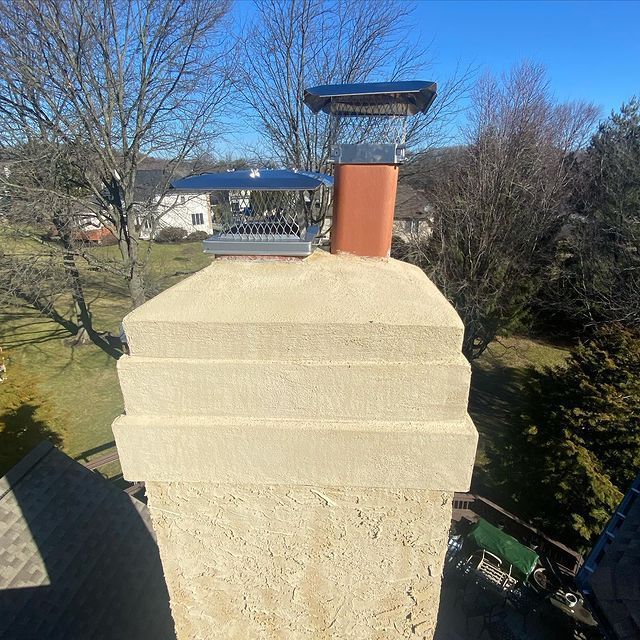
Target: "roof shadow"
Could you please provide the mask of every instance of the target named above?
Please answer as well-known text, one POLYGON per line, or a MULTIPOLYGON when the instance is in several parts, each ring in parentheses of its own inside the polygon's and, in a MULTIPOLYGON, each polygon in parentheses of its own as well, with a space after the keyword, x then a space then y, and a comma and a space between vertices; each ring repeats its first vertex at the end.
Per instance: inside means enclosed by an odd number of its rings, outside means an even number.
POLYGON ((15 640, 140 640, 144 639, 171 640, 175 638, 168 597, 157 546, 154 540, 146 507, 53 447, 50 442, 42 442, 0 480, 0 637, 15 640))

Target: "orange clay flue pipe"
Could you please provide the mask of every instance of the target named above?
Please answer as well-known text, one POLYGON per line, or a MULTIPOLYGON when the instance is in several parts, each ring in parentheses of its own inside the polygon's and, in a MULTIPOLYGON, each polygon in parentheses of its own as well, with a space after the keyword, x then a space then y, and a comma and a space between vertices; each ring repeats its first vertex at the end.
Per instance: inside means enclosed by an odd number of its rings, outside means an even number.
POLYGON ((331 253, 347 253, 361 256, 380 257, 388 257, 390 252, 398 177, 398 166, 393 164, 336 164, 334 171, 334 185, 333 218, 331 236, 331 253))

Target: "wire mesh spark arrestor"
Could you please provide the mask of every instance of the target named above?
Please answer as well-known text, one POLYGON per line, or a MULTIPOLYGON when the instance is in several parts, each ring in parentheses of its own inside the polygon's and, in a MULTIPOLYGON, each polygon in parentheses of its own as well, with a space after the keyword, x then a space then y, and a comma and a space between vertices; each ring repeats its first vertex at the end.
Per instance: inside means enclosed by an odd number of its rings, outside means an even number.
POLYGON ((315 239, 318 233, 317 213, 323 190, 333 187, 333 178, 320 173, 281 169, 254 169, 203 174, 182 179, 172 183, 172 190, 188 193, 209 193, 211 198, 212 222, 214 234, 203 243, 205 252, 221 256, 307 256, 312 252, 315 239))
POLYGON ((384 257, 389 255, 392 234, 399 164, 405 160, 408 126, 407 117, 427 112, 436 97, 437 84, 425 81, 405 81, 401 82, 328 85, 306 89, 303 102, 315 113, 327 113, 330 119, 329 135, 332 160, 335 164, 334 174, 335 180, 331 249, 333 253, 345 252, 359 255, 384 257))

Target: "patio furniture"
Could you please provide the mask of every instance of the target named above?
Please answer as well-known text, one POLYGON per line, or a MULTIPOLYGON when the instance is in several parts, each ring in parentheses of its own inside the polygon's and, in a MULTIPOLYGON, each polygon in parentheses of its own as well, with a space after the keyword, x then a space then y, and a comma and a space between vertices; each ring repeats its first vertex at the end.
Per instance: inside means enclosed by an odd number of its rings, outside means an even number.
POLYGON ((546 569, 547 568, 541 566, 536 568, 531 577, 529 582, 537 591, 549 594, 549 595, 560 587, 560 583, 554 574, 546 569))
POLYGON ((485 620, 495 614, 496 610, 499 605, 489 594, 476 584, 472 582, 468 582, 464 591, 461 608, 466 617, 466 628, 467 634, 471 634, 471 630, 475 622, 479 626, 478 637, 481 635, 485 627, 485 620))
POLYGON ((457 556, 462 549, 464 541, 462 535, 451 535, 448 541, 448 545, 445 560, 447 564, 453 561, 457 556))
MULTIPOLYGON (((485 520, 480 519, 467 536, 467 542, 490 555, 485 557, 489 565, 497 565, 500 570, 506 574, 505 587, 510 588, 519 580, 527 580, 539 562, 539 555, 514 538, 485 520), (509 564, 509 570, 505 572, 502 568, 503 563, 509 564), (500 563, 490 562, 488 558, 498 558, 500 563)), ((482 567, 491 572, 492 567, 482 567)), ((497 573, 493 579, 498 579, 497 573)))
POLYGON ((484 580, 495 587, 500 591, 507 591, 513 588, 517 584, 517 580, 511 575, 512 565, 509 565, 508 571, 502 570, 502 561, 500 558, 486 550, 482 550, 481 558, 475 570, 484 580))

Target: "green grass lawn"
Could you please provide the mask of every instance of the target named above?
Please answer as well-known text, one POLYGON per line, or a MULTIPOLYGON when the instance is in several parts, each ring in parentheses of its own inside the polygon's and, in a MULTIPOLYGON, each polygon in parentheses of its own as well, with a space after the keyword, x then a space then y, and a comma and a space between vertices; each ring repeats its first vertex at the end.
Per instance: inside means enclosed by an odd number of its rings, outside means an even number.
MULTIPOLYGON (((4 350, 8 369, 5 383, 0 384, 0 476, 32 447, 44 438, 50 439, 73 457, 92 457, 113 443, 111 423, 122 411, 123 406, 115 368, 117 362, 93 344, 73 347, 68 342, 69 335, 55 323, 25 309, 4 311, 0 323, 0 345, 4 350)), ((148 280, 151 291, 157 293, 208 264, 211 258, 203 254, 200 242, 176 245, 154 245, 149 257, 148 280)), ((130 308, 124 284, 111 275, 87 271, 86 295, 90 303, 96 329, 118 335, 120 321, 130 308)), ((94 249, 104 258, 118 250, 112 247, 94 249)))
POLYGON ((498 502, 504 507, 522 513, 518 505, 521 482, 526 482, 526 469, 514 468, 512 461, 519 459, 525 445, 522 436, 523 425, 522 414, 526 404, 526 392, 532 369, 561 364, 568 357, 569 349, 516 336, 495 341, 473 365, 469 410, 479 433, 479 442, 472 488, 479 493, 498 502))

